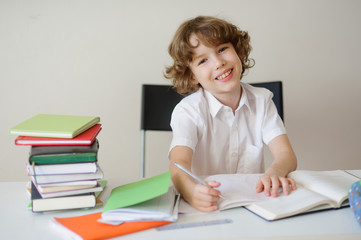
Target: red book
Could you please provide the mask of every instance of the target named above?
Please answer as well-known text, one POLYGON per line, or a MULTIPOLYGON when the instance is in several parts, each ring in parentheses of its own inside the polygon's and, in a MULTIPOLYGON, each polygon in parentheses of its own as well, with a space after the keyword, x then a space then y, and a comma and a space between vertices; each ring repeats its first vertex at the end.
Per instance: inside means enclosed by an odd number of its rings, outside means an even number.
POLYGON ((34 146, 55 145, 91 145, 94 141, 101 130, 101 124, 96 124, 96 125, 79 135, 74 138, 56 138, 38 137, 24 136, 20 136, 15 139, 15 145, 29 145, 34 146))

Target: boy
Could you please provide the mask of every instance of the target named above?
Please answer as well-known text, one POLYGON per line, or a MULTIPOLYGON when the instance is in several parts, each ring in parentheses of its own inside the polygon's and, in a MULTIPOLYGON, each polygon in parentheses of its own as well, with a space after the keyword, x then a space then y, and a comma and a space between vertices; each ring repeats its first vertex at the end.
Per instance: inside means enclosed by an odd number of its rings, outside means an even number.
POLYGON ((276 108, 272 100, 272 93, 265 89, 253 87, 240 81, 244 72, 253 66, 253 61, 248 58, 251 48, 248 33, 240 30, 235 26, 221 19, 201 16, 184 22, 178 29, 169 47, 169 53, 174 60, 174 64, 166 68, 165 76, 173 81, 174 86, 180 94, 187 95, 175 108, 172 115, 171 125, 173 132, 173 137, 170 149, 170 169, 172 173, 172 181, 185 200, 198 210, 208 212, 218 210, 217 203, 221 194, 216 188, 220 186, 220 182, 208 181, 209 187, 196 183, 188 176, 172 164, 176 162, 196 174, 201 175, 208 175, 230 173, 257 173, 262 172, 263 155, 263 143, 267 144, 272 154, 274 161, 258 182, 255 191, 260 192, 264 191, 267 196, 277 197, 279 187, 282 187, 284 193, 289 195, 289 184, 292 189, 296 188, 295 182, 287 177, 288 173, 296 169, 297 161, 288 138, 282 121, 278 115, 276 108))

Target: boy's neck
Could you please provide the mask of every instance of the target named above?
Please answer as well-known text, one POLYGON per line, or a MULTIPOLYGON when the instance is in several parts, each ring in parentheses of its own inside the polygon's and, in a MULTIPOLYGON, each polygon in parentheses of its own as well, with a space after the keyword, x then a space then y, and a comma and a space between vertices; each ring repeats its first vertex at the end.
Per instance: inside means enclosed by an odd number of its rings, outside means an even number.
POLYGON ((242 90, 243 92, 241 85, 238 86, 240 87, 236 89, 232 92, 222 95, 215 96, 219 102, 220 101, 223 104, 231 108, 234 114, 235 112, 235 111, 238 107, 242 94, 242 90))

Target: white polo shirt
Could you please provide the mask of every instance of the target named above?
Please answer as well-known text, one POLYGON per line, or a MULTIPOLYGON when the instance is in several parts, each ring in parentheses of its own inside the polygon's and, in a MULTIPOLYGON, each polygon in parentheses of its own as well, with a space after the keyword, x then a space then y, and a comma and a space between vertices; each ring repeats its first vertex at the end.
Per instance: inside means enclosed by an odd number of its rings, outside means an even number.
POLYGON ((273 94, 269 90, 262 88, 257 88, 245 83, 240 83, 243 90, 239 105, 234 114, 231 108, 222 104, 210 93, 202 88, 196 92, 184 98, 175 108, 172 114, 171 125, 173 133, 173 137, 170 148, 170 152, 174 146, 187 146, 193 150, 193 156, 191 168, 194 173, 200 175, 226 174, 229 173, 260 173, 264 171, 263 166, 263 146, 279 135, 286 133, 284 125, 278 114, 272 98, 273 94))

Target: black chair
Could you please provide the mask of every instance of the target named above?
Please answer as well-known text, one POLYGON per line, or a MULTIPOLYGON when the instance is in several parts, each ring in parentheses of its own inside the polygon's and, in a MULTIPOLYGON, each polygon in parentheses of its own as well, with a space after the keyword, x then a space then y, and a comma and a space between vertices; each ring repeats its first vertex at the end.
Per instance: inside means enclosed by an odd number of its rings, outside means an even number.
POLYGON ((183 97, 176 92, 170 85, 142 85, 141 115, 141 152, 140 171, 140 175, 142 178, 145 177, 145 135, 146 131, 150 130, 159 131, 171 131, 170 123, 171 117, 172 112, 174 108, 179 102, 183 97))
MULTIPOLYGON (((171 131, 170 122, 173 109, 183 97, 176 92, 170 85, 154 85, 144 84, 142 87, 141 114, 141 148, 140 171, 140 177, 145 178, 145 139, 146 131, 152 130, 153 131, 171 131)), ((253 86, 266 88, 273 92, 273 101, 274 101, 281 119, 283 120, 283 107, 282 84, 280 80, 275 82, 251 83, 253 86)))

